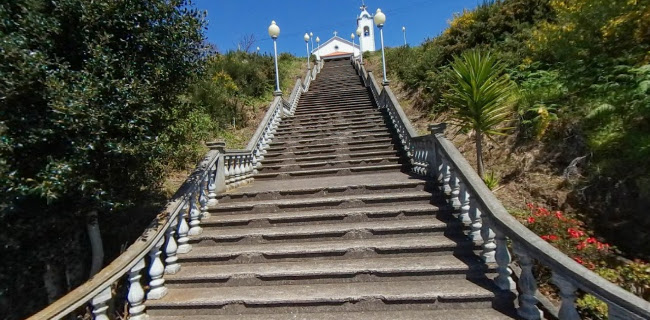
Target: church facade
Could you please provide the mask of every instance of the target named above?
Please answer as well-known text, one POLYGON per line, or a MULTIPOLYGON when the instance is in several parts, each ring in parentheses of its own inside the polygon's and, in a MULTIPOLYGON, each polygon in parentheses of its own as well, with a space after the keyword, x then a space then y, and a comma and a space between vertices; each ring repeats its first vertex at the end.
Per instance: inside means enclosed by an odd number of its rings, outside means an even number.
POLYGON ((373 17, 366 9, 365 5, 361 7, 361 12, 356 20, 357 27, 353 30, 355 34, 355 43, 338 36, 338 34, 335 30, 333 37, 314 48, 311 52, 318 59, 324 59, 351 56, 359 56, 361 52, 375 51, 375 41, 374 34, 375 34, 373 17), (359 27, 362 31, 361 36, 356 36, 356 31, 359 27))

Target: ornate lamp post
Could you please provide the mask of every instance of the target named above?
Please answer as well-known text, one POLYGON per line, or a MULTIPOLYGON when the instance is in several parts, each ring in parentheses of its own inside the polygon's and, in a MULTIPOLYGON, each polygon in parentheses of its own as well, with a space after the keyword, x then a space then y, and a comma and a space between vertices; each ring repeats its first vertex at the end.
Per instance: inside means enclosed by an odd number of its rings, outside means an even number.
POLYGON ((306 33, 305 32, 304 39, 306 43, 307 57, 307 69, 308 73, 310 69, 310 59, 309 44, 309 40, 310 38, 308 34, 306 33))
POLYGON ((259 45, 257 48, 256 46, 256 53, 259 54, 260 49, 259 45))
POLYGON ((383 31, 383 26, 386 20, 386 17, 384 13, 378 8, 374 16, 374 21, 380 31, 380 39, 382 54, 383 77, 383 82, 381 83, 385 86, 389 84, 389 81, 387 80, 386 73, 385 54, 384 50, 383 31))
POLYGON ((272 21, 270 26, 268 28, 268 32, 269 36, 273 39, 274 51, 275 72, 276 82, 276 91, 274 92, 274 96, 278 96, 282 95, 282 93, 280 89, 279 80, 278 66, 277 57, 277 45, 276 41, 280 33, 280 29, 277 25, 275 21, 272 21))
POLYGON ((360 26, 359 26, 357 30, 356 31, 358 38, 359 36, 360 50, 360 61, 362 65, 363 63, 363 56, 362 39, 362 33, 363 31, 360 26))
POLYGON ((313 51, 314 43, 313 32, 310 32, 309 35, 311 39, 311 47, 313 51))
POLYGON ((320 50, 320 48, 319 41, 320 43, 320 39, 317 35, 316 39, 317 47, 317 52, 318 58, 317 60, 321 61, 320 52, 319 54, 320 50))
POLYGON ((355 43, 355 37, 354 33, 351 33, 350 37, 351 37, 353 44, 353 59, 354 59, 355 43))
POLYGON ((406 29, 404 25, 402 28, 404 40, 404 46, 407 46, 406 35, 405 36, 406 29))

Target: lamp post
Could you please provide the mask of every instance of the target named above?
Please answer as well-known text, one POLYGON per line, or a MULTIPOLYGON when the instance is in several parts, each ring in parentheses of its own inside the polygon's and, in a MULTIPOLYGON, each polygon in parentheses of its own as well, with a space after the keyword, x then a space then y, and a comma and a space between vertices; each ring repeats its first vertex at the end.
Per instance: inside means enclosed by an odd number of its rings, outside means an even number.
POLYGON ((260 49, 259 45, 257 48, 256 46, 256 53, 259 54, 260 49))
POLYGON ((383 26, 386 20, 386 17, 384 13, 378 8, 374 16, 374 21, 380 31, 380 39, 382 54, 383 77, 383 82, 381 83, 385 86, 389 84, 389 81, 387 80, 386 73, 385 54, 384 49, 383 30, 383 26))
POLYGON ((274 96, 278 96, 282 95, 282 93, 280 89, 279 80, 278 66, 277 57, 277 45, 276 41, 280 33, 280 29, 277 25, 275 21, 272 21, 270 26, 268 28, 268 32, 269 36, 273 39, 274 51, 275 72, 276 82, 276 91, 274 92, 274 96))
POLYGON ((405 36, 406 29, 404 25, 402 28, 404 40, 404 46, 407 46, 406 35, 405 36))
POLYGON ((358 38, 359 36, 359 40, 360 46, 359 44, 360 50, 360 61, 362 65, 363 63, 363 56, 362 39, 362 33, 363 31, 360 26, 359 26, 357 30, 356 31, 358 38))
POLYGON ((309 44, 309 40, 310 38, 308 34, 306 33, 305 32, 304 39, 306 43, 307 57, 307 69, 308 73, 310 69, 310 59, 309 44))
POLYGON ((350 37, 351 37, 353 44, 353 59, 354 59, 355 43, 355 37, 354 33, 351 33, 350 37))
POLYGON ((320 43, 320 39, 317 35, 316 39, 317 47, 317 53, 318 59, 316 60, 320 61, 321 60, 320 53, 319 54, 320 50, 320 48, 319 41, 320 43))
POLYGON ((309 34, 311 41, 311 46, 313 52, 314 43, 313 32, 310 32, 309 34))

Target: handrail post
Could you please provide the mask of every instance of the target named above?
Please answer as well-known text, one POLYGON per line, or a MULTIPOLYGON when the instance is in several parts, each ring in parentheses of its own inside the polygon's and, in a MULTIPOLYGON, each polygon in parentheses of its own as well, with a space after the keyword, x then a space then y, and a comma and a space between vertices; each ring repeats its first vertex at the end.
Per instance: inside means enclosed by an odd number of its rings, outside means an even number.
POLYGON ((219 155, 217 160, 215 164, 216 170, 216 175, 214 179, 214 190, 216 194, 226 191, 225 172, 226 168, 224 160, 225 141, 217 141, 206 144, 211 149, 219 151, 219 155))

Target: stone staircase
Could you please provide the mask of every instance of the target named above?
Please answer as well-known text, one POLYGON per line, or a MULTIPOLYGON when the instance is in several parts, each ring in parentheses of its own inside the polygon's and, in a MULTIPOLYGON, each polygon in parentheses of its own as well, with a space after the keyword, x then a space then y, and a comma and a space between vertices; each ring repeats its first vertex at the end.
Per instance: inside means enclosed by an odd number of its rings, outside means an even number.
POLYGON ((285 118, 277 130, 254 183, 228 192, 219 196, 219 205, 211 210, 211 216, 202 220, 203 233, 192 237, 193 251, 178 256, 183 268, 179 273, 165 277, 168 293, 163 299, 147 301, 147 309, 151 319, 498 319, 513 318, 514 309, 507 307, 491 280, 492 271, 475 253, 478 248, 464 234, 465 228, 457 221, 435 183, 408 174, 392 133, 348 60, 326 62, 317 79, 302 96, 293 117, 285 118))

